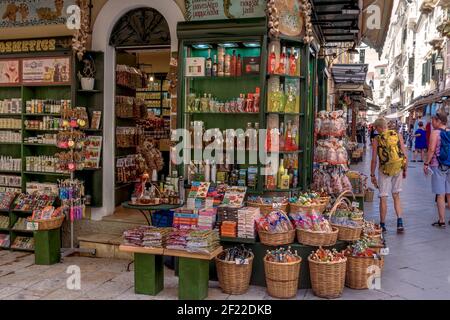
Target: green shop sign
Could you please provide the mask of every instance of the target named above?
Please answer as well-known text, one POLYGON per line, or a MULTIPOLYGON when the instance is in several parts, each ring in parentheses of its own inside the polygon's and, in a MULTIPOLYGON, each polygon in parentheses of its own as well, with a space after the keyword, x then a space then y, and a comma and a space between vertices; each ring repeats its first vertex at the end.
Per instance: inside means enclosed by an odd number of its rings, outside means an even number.
POLYGON ((267 1, 265 0, 185 0, 186 8, 186 19, 189 21, 213 20, 228 19, 240 19, 249 18, 264 17, 267 1))

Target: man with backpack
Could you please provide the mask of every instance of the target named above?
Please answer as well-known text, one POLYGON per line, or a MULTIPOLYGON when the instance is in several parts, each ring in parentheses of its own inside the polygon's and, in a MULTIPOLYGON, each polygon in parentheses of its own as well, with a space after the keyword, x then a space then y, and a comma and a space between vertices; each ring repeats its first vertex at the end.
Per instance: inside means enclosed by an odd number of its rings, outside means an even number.
POLYGON ((386 232, 385 222, 387 211, 387 198, 390 191, 393 197, 395 211, 397 216, 397 232, 404 232, 404 227, 402 218, 403 212, 400 199, 400 193, 402 190, 402 180, 406 178, 407 170, 407 161, 406 150, 402 136, 395 130, 388 130, 388 124, 384 118, 380 118, 375 121, 374 126, 379 134, 374 140, 372 146, 371 176, 371 180, 374 186, 379 189, 380 207, 380 225, 383 231, 386 232), (375 175, 377 164, 379 160, 378 177, 378 181, 375 175))
POLYGON ((450 132, 447 128, 447 113, 441 108, 432 118, 432 125, 433 129, 430 136, 429 147, 429 151, 426 157, 423 168, 426 175, 431 174, 432 193, 436 194, 439 219, 431 225, 442 228, 445 228, 445 222, 446 196, 447 198, 447 203, 450 203, 450 132))

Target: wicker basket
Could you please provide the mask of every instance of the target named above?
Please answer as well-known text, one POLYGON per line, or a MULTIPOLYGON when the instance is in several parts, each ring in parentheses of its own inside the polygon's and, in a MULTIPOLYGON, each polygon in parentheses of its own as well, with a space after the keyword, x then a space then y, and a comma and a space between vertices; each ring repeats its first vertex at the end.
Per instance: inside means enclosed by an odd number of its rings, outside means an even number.
POLYGON ((36 230, 42 231, 47 230, 51 230, 60 228, 64 220, 65 216, 61 214, 61 216, 49 219, 41 220, 33 220, 29 219, 30 222, 37 223, 38 225, 38 229, 36 230))
POLYGON ((260 230, 258 233, 262 244, 270 246, 277 246, 290 244, 294 242, 296 233, 295 229, 293 229, 286 232, 280 233, 272 233, 265 231, 260 230))
POLYGON ((248 260, 249 264, 237 264, 233 261, 225 261, 221 259, 221 255, 215 258, 217 273, 220 287, 224 293, 235 295, 239 295, 243 294, 247 292, 249 287, 252 270, 252 265, 254 257, 253 253, 251 253, 251 257, 248 260))
POLYGON ((251 207, 256 207, 260 209, 260 213, 263 215, 267 215, 271 212, 275 210, 280 210, 284 212, 288 212, 288 203, 282 204, 278 204, 281 206, 278 208, 274 208, 273 204, 264 204, 256 202, 247 202, 247 205, 251 207))
POLYGON ((373 202, 374 200, 374 194, 375 194, 374 190, 369 188, 370 189, 366 189, 364 199, 367 202, 373 202))
POLYGON ((299 204, 294 203, 290 203, 289 206, 289 213, 297 213, 310 214, 314 212, 322 214, 325 210, 327 205, 323 203, 307 206, 306 206, 299 204))
MULTIPOLYGON (((337 224, 330 224, 339 230, 338 236, 338 240, 349 241, 355 241, 361 238, 362 227, 363 219, 362 217, 359 222, 361 225, 357 227, 346 226, 337 224)), ((346 204, 348 208, 351 202, 344 196, 348 193, 347 191, 338 196, 335 203, 329 213, 330 217, 336 212, 338 206, 342 204, 346 204)), ((353 196, 354 197, 354 193, 351 193, 353 196)))
POLYGON ((315 295, 319 297, 326 298, 330 299, 339 297, 343 291, 345 281, 346 269, 346 260, 339 262, 323 262, 313 261, 308 256, 310 275, 312 289, 315 295))
POLYGON ((347 241, 355 241, 360 239, 361 237, 362 227, 352 227, 335 224, 331 224, 331 225, 339 230, 338 236, 338 240, 347 241))
POLYGON ((331 228, 334 230, 331 232, 321 232, 297 228, 297 238, 298 242, 304 245, 315 246, 332 246, 336 243, 338 236, 338 228, 331 228))
POLYGON ((296 296, 298 289, 298 285, 300 274, 301 257, 298 257, 298 261, 287 263, 281 263, 268 261, 266 256, 264 259, 264 266, 267 288, 269 295, 273 297, 282 299, 287 298, 291 298, 296 296))
POLYGON ((369 269, 370 266, 375 266, 379 268, 381 273, 384 266, 384 258, 379 259, 375 259, 370 257, 359 257, 347 256, 347 264, 345 281, 345 285, 350 288, 355 289, 368 289, 368 281, 370 276, 369 269))

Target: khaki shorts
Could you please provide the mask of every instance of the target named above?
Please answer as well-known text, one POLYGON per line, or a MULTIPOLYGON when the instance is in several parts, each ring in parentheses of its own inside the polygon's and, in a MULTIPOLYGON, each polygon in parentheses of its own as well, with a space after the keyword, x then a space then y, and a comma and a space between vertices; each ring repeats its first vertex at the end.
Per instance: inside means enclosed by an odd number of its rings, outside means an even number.
POLYGON ((386 197, 390 194, 389 193, 393 194, 398 193, 402 191, 402 187, 403 175, 402 171, 395 176, 388 176, 379 171, 378 175, 379 197, 386 197))

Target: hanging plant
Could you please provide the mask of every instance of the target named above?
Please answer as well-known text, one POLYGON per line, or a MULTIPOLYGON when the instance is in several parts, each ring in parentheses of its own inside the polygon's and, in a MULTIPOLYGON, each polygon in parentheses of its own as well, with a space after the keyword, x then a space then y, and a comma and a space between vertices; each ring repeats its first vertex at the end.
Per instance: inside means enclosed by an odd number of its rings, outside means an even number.
POLYGON ((76 30, 76 31, 72 40, 72 47, 80 61, 82 60, 85 53, 87 49, 87 45, 90 34, 90 20, 89 5, 88 0, 77 0, 77 4, 80 8, 81 18, 80 29, 76 30))

